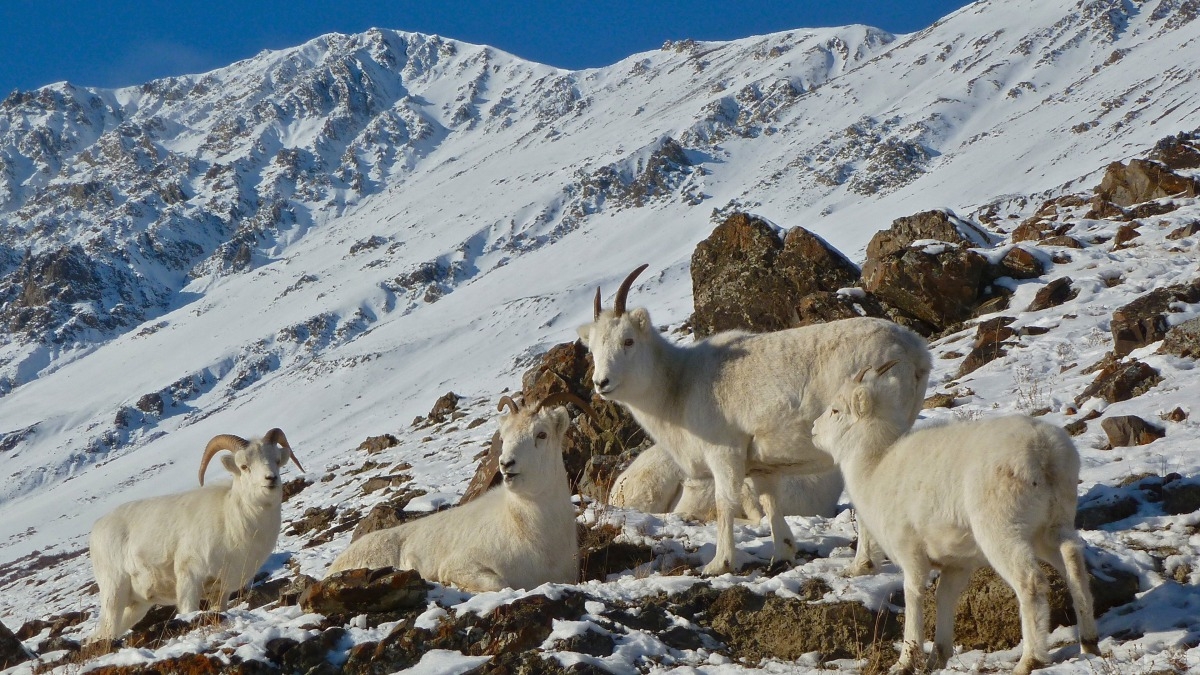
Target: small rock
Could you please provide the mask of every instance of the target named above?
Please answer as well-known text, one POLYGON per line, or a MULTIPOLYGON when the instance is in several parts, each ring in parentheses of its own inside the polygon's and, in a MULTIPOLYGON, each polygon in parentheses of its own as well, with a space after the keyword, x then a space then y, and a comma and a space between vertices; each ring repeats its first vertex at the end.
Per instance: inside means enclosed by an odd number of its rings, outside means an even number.
POLYGON ((28 651, 14 633, 0 622, 0 669, 6 669, 33 659, 34 655, 28 651))
POLYGON ((1163 489, 1163 511, 1169 514, 1178 515, 1192 513, 1200 509, 1200 484, 1191 480, 1179 480, 1166 484, 1163 489))
POLYGON ((1162 415, 1161 418, 1165 421, 1176 422, 1176 423, 1184 421, 1189 418, 1189 414, 1180 407, 1176 407, 1171 411, 1162 415))
POLYGON ((955 397, 947 393, 936 393, 924 399, 923 409, 946 408, 952 408, 955 404, 955 397))
POLYGON ((393 434, 385 434, 383 435, 369 437, 360 444, 357 449, 365 451, 369 454, 375 454, 389 448, 399 445, 399 441, 393 434))
POLYGON ((1062 277, 1051 281, 1038 290, 1026 311, 1038 311, 1061 305, 1078 295, 1078 290, 1072 287, 1072 280, 1068 277, 1062 277))
POLYGON ((1100 371, 1095 379, 1075 400, 1076 405, 1080 405, 1089 398, 1098 396, 1110 403, 1128 400, 1143 393, 1163 380, 1157 369, 1135 359, 1128 361, 1114 361, 1105 365, 1100 371))
POLYGON ((1134 498, 1127 495, 1122 496, 1097 499, 1078 509, 1076 514, 1075 525, 1077 529, 1086 529, 1095 530, 1104 525, 1131 517, 1139 511, 1139 502, 1134 498))
POLYGON ((1107 434, 1111 447, 1122 447, 1148 444, 1164 436, 1165 431, 1139 417, 1131 415, 1104 418, 1101 423, 1101 427, 1107 434))
POLYGON ((1200 221, 1193 221, 1175 229, 1166 236, 1166 239, 1175 240, 1196 236, 1200 231, 1200 221))
POLYGON ((374 570, 347 570, 333 574, 306 589, 299 598, 299 604, 304 611, 329 615, 354 615, 366 613, 394 612, 399 610, 423 607, 430 586, 416 571, 410 570, 397 571, 389 568, 374 570))

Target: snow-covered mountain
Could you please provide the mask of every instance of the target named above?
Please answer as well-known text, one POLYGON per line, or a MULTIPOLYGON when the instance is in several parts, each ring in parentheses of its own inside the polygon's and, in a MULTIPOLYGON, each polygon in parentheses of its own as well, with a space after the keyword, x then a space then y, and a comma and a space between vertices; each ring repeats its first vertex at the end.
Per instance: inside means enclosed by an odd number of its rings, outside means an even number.
MULTIPOLYGON (((295 48, 262 54, 211 73, 158 80, 128 89, 100 90, 63 83, 9 95, 0 105, 0 473, 0 563, 66 555, 53 596, 0 597, 0 620, 20 623, 30 612, 92 606, 72 595, 88 577, 83 540, 94 518, 122 501, 191 487, 199 449, 216 433, 258 434, 281 426, 314 477, 334 475, 356 461, 353 448, 366 436, 405 431, 403 448, 417 484, 435 496, 461 493, 488 427, 425 444, 408 423, 449 390, 485 408, 548 346, 573 339, 598 283, 607 293, 639 262, 652 265, 635 298, 662 324, 680 324, 691 311, 689 260, 695 244, 732 210, 749 210, 785 227, 804 225, 859 262, 868 238, 898 217, 940 206, 977 220, 1030 214, 1045 196, 1089 189, 1107 162, 1143 155, 1160 137, 1200 126, 1200 85, 1198 5, 1191 0, 982 0, 911 36, 862 26, 792 31, 723 43, 678 41, 599 70, 565 71, 452 39, 386 30, 322 37, 295 48)), ((333 548, 299 555, 301 567, 317 575, 333 548)))

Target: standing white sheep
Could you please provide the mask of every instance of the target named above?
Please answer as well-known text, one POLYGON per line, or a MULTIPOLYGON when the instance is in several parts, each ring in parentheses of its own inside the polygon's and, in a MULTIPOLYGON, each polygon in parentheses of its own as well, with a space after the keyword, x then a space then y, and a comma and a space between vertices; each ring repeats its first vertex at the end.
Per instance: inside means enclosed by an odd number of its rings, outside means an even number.
MULTIPOLYGON (((718 574, 735 570, 733 525, 746 475, 753 475, 759 487, 762 505, 771 527, 775 559, 791 562, 796 554, 794 541, 779 504, 780 473, 818 474, 835 468, 830 455, 811 444, 812 422, 821 414, 843 381, 868 365, 898 358, 906 385, 900 399, 911 425, 919 413, 932 363, 924 338, 901 326, 882 319, 856 318, 762 334, 728 331, 689 345, 675 345, 661 336, 644 308, 625 311, 626 295, 635 278, 648 266, 641 265, 622 282, 611 311, 602 311, 599 288, 595 297, 594 322, 580 327, 578 333, 594 357, 594 390, 603 397, 624 404, 649 436, 666 448, 688 476, 713 476, 717 503, 717 542, 715 559, 702 569, 706 575, 718 574)), ((871 565, 868 537, 860 530, 858 552, 851 573, 864 573, 871 565)))
POLYGON ((199 478, 202 487, 208 462, 219 452, 230 452, 220 458, 224 467, 233 475, 233 482, 125 503, 95 522, 88 542, 100 597, 100 620, 92 639, 115 639, 142 618, 153 604, 175 605, 181 614, 199 610, 202 596, 221 612, 227 608, 229 595, 244 586, 260 568, 275 546, 281 524, 282 487, 279 469, 290 458, 302 472, 282 430, 276 428, 251 443, 235 435, 219 435, 210 440, 201 459, 199 478))
MULTIPOLYGON (((613 482, 608 500, 611 505, 637 509, 647 513, 673 513, 698 520, 713 520, 716 516, 715 488, 711 476, 701 477, 688 476, 665 448, 655 445, 645 449, 634 460, 613 482)), ((820 474, 788 474, 780 477, 779 509, 786 515, 831 517, 835 514, 844 486, 841 474, 836 468, 820 474)), ((742 490, 740 506, 741 515, 755 523, 762 519, 763 513, 759 498, 760 491, 753 477, 747 477, 742 490)))
POLYGON ((499 461, 503 483, 468 503, 397 526, 365 534, 354 542, 332 563, 327 574, 352 569, 389 567, 418 570, 422 577, 475 592, 499 590, 505 588, 532 588, 547 582, 572 583, 578 581, 578 549, 575 512, 562 456, 562 442, 570 421, 566 409, 556 406, 572 401, 594 417, 591 407, 571 393, 552 394, 538 404, 520 408, 509 396, 502 397, 498 409, 509 407, 512 413, 499 419, 502 444, 499 461))
POLYGON ((941 569, 937 593, 935 644, 927 665, 941 668, 953 652, 955 607, 975 568, 989 564, 1016 592, 1019 603, 1024 651, 1014 673, 1023 675, 1049 662, 1046 641, 1049 627, 1048 584, 1037 560, 1048 562, 1064 575, 1076 612, 1082 653, 1098 654, 1096 625, 1081 541, 1074 527, 1080 458, 1068 435, 1061 428, 1029 417, 1014 416, 928 427, 905 433, 904 416, 895 410, 897 381, 885 375, 892 364, 886 364, 865 380, 866 371, 848 381, 813 427, 813 442, 833 455, 844 475, 848 491, 863 526, 903 572, 905 607, 904 646, 898 666, 905 673, 923 667, 923 597, 930 570, 941 569))

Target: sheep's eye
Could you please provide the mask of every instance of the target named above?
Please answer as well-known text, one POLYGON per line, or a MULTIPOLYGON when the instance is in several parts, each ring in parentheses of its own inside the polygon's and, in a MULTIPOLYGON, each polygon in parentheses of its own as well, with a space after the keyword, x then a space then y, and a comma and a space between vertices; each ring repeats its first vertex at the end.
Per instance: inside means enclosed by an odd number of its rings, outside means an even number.
POLYGON ((536 438, 540 440, 542 439, 546 439, 547 435, 545 431, 541 431, 537 433, 536 438))
POLYGON ((243 463, 240 467, 241 470, 244 471, 248 471, 248 465, 244 464, 243 463))
POLYGON ((629 347, 633 346, 634 342, 634 340, 630 338, 628 338, 624 340, 623 344, 625 347, 629 347))
POLYGON ((840 411, 837 409, 835 408, 830 410, 831 414, 835 415, 840 414, 840 411))

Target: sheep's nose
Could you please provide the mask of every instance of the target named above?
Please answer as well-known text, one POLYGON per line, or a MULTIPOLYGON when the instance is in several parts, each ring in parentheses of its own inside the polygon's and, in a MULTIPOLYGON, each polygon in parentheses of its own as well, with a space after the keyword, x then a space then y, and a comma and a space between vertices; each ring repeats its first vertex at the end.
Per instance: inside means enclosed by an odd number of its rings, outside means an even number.
POLYGON ((601 380, 594 380, 594 385, 597 390, 602 390, 608 386, 610 382, 610 378, 605 378, 601 380))
POLYGON ((515 465, 515 460, 511 459, 506 459, 499 462, 500 467, 505 470, 510 469, 515 465))

